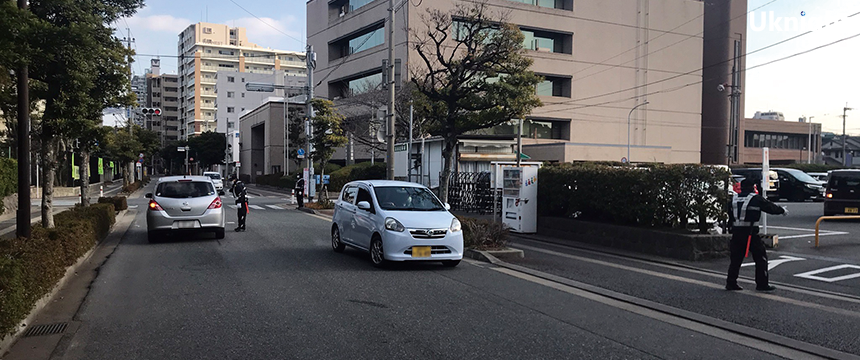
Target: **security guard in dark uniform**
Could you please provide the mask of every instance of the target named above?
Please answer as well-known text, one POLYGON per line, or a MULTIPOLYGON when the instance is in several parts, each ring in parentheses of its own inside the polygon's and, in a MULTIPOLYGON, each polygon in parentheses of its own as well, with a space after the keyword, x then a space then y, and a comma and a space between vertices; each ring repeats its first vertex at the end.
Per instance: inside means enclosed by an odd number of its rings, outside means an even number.
POLYGON ((237 207, 238 227, 234 230, 237 232, 246 230, 246 220, 248 212, 248 201, 246 187, 242 181, 234 178, 234 182, 231 188, 237 207))
POLYGON ((304 207, 303 202, 304 197, 304 193, 305 181, 302 175, 299 175, 295 184, 294 191, 297 202, 298 208, 304 207))
POLYGON ((755 263, 755 270, 756 290, 763 291, 771 291, 776 288, 768 283, 768 262, 765 248, 760 236, 758 224, 761 218, 761 212, 777 215, 787 215, 787 210, 755 193, 755 182, 745 178, 741 183, 741 193, 734 195, 729 207, 729 222, 732 235, 730 246, 731 256, 731 261, 728 273, 726 290, 742 290, 737 281, 742 263, 747 251, 751 252, 755 263))

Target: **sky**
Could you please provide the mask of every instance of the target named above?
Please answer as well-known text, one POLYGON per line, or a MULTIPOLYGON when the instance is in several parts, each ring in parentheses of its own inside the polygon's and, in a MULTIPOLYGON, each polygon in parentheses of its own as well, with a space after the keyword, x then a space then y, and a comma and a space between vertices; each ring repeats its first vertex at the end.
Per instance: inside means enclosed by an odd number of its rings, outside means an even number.
MULTIPOLYGON (((754 68, 765 63, 815 48, 860 33, 860 14, 853 17, 847 17, 860 11, 860 0, 748 0, 748 10, 760 8, 749 14, 747 26, 747 71, 742 90, 746 100, 745 117, 752 117, 756 111, 782 111, 788 121, 796 121, 800 116, 813 117, 812 121, 822 123, 824 131, 842 132, 842 109, 847 105, 858 109, 848 112, 848 133, 860 134, 860 55, 860 36, 845 41, 784 60, 754 68), (796 39, 759 51, 755 51, 798 35, 796 39)), ((245 27, 250 41, 259 45, 276 49, 300 51, 304 50, 306 0, 261 1, 257 0, 171 0, 148 0, 145 7, 132 17, 118 21, 115 25, 118 37, 126 37, 126 26, 135 40, 133 46, 139 54, 132 70, 137 74, 143 73, 153 55, 176 55, 177 35, 189 25, 201 21, 245 27)), ((176 57, 161 57, 162 73, 176 73, 176 57)))

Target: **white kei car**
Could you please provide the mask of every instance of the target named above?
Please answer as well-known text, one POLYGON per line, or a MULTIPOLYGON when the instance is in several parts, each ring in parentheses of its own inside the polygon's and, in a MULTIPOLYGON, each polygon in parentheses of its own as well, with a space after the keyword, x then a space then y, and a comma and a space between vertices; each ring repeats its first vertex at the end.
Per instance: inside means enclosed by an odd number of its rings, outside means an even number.
POLYGON ((372 263, 380 268, 391 261, 441 261, 444 266, 456 267, 463 258, 464 240, 460 222, 430 190, 420 184, 398 181, 368 180, 350 182, 344 186, 336 204, 331 226, 332 247, 335 252, 343 252, 346 245, 369 252, 372 263))

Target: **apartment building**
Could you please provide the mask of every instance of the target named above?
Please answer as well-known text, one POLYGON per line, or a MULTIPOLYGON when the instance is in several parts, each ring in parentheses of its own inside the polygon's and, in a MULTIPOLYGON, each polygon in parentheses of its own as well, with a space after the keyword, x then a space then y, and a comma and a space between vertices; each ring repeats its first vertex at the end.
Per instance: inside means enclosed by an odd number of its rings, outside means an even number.
MULTIPOLYGON (((147 76, 150 72, 150 69, 146 69, 145 75, 133 75, 131 82, 131 88, 133 93, 135 93, 137 102, 137 107, 145 107, 147 102, 147 76)), ((135 124, 142 126, 146 123, 145 122, 143 115, 136 111, 132 111, 131 115, 135 124)))
POLYGON ((279 69, 287 74, 301 75, 306 73, 306 66, 303 52, 275 50, 252 43, 248 40, 245 28, 202 22, 191 25, 178 35, 178 42, 180 97, 180 137, 183 138, 206 131, 216 131, 218 127, 216 115, 217 111, 215 88, 219 71, 242 73, 270 74, 279 69))
MULTIPOLYGON (((546 80, 535 88, 544 105, 526 117, 524 127, 524 152, 534 160, 565 162, 588 160, 621 160, 626 157, 629 142, 631 160, 635 162, 698 163, 701 157, 702 71, 703 23, 704 3, 699 1, 652 0, 486 0, 491 12, 507 14, 507 21, 518 26, 525 36, 526 55, 534 60, 532 69, 546 80), (633 107, 647 102, 632 112, 633 107)), ((387 0, 309 0, 307 4, 308 41, 317 53, 316 79, 325 79, 316 89, 316 96, 349 102, 349 98, 381 80, 381 61, 387 58, 387 0)), ((467 0, 406 1, 396 15, 395 57, 401 61, 401 81, 408 81, 409 71, 422 65, 416 52, 409 48, 412 40, 406 29, 420 30, 426 27, 421 19, 430 7, 446 11, 459 4, 472 3, 467 0)), ((516 134, 515 126, 502 126, 485 132, 493 135, 516 134)))
MULTIPOLYGON (((217 132, 228 134, 239 129, 239 119, 245 112, 255 108, 271 97, 284 97, 283 90, 276 90, 272 93, 247 91, 245 85, 252 82, 301 87, 306 85, 308 78, 304 75, 289 75, 283 70, 277 70, 271 73, 253 73, 249 72, 241 73, 226 71, 218 71, 215 89, 217 106, 216 110, 217 132)), ((293 95, 306 92, 302 91, 292 91, 287 95, 293 95)))

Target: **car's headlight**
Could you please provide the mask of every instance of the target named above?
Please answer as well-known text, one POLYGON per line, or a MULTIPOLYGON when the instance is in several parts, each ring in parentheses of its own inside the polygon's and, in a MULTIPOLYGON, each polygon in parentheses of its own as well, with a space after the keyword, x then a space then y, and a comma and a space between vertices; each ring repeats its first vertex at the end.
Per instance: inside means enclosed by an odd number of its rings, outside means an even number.
POLYGON ((459 220, 456 217, 452 219, 452 222, 449 229, 452 232, 457 232, 461 230, 461 224, 459 220))
POLYGON ((821 188, 821 186, 813 184, 807 184, 809 183, 805 184, 806 186, 807 187, 811 189, 816 189, 816 190, 821 188))
POLYGON ((404 226, 397 220, 391 217, 389 217, 385 219, 385 229, 397 232, 401 232, 405 230, 404 226))

